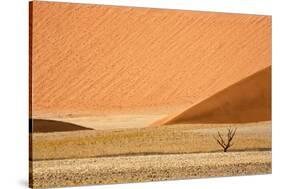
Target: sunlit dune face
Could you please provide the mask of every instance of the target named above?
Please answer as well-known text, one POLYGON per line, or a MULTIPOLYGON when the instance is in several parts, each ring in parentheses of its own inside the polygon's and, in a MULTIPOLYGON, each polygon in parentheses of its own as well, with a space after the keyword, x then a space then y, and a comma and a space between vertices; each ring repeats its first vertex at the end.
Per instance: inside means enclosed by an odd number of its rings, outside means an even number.
POLYGON ((90 112, 125 111, 136 110, 144 108, 177 107, 182 106, 186 107, 201 99, 205 98, 226 87, 270 65, 271 61, 271 17, 250 15, 213 13, 136 8, 69 4, 55 3, 33 2, 32 39, 32 98, 33 114, 39 113, 62 112, 90 112))

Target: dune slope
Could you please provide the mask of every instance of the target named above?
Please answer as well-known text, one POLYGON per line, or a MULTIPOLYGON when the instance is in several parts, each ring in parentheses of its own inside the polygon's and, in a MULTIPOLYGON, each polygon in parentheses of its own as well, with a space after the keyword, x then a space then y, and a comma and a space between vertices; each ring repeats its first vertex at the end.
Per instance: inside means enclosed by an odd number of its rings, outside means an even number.
POLYGON ((167 117, 152 124, 153 125, 162 125, 182 123, 232 123, 255 122, 262 121, 271 120, 271 66, 264 69, 234 84, 215 94, 210 97, 200 101, 189 107, 184 111, 167 117))
POLYGON ((49 120, 37 119, 30 119, 30 123, 31 129, 29 130, 36 133, 39 132, 57 132, 62 131, 60 132, 67 131, 86 130, 93 130, 91 129, 74 124, 60 121, 49 120))
POLYGON ((99 112, 115 110, 119 111, 144 108, 150 108, 162 106, 170 108, 171 105, 187 107, 201 99, 207 97, 271 64, 271 16, 266 16, 202 12, 178 10, 169 10, 78 4, 66 3, 32 2, 31 37, 32 41, 31 50, 31 68, 32 114, 53 112, 60 113, 65 112, 74 114, 78 112, 99 112))

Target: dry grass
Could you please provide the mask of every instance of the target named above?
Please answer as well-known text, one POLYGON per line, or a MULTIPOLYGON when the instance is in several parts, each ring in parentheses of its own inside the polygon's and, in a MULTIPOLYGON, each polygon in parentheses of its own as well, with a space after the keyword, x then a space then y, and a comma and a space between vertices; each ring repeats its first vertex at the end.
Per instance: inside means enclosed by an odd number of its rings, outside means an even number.
POLYGON ((31 133, 32 144, 32 161, 30 161, 30 186, 37 188, 40 187, 52 187, 81 185, 147 181, 160 180, 194 178, 216 176, 226 176, 271 173, 271 122, 259 122, 261 123, 241 124, 181 124, 157 127, 126 129, 106 130, 40 133, 31 133), (221 148, 217 144, 213 137, 218 131, 225 132, 227 127, 237 127, 237 133, 233 139, 234 145, 228 153, 223 153, 221 148))
POLYGON ((212 152, 221 150, 212 136, 219 130, 224 133, 226 126, 238 127, 237 133, 234 139, 234 146, 229 150, 258 150, 271 149, 271 122, 261 122, 261 123, 226 125, 225 124, 191 125, 184 124, 180 125, 174 125, 158 127, 142 128, 115 130, 93 131, 79 131, 71 132, 49 133, 32 133, 32 160, 80 158, 120 155, 137 154, 150 154, 183 153, 212 152))
POLYGON ((271 173, 271 152, 230 152, 226 153, 209 153, 170 155, 153 155, 137 156, 115 157, 80 159, 37 161, 31 162, 33 169, 31 176, 33 179, 32 187, 38 188, 45 187, 73 186, 77 185, 98 184, 105 184, 112 183, 150 181, 157 180, 180 179, 206 177, 244 175, 253 174, 260 174, 271 173))

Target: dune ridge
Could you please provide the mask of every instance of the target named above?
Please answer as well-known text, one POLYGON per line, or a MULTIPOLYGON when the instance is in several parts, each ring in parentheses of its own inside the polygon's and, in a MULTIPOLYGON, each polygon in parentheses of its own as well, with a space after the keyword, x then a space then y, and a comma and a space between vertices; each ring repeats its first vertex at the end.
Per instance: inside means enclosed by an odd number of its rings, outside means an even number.
POLYGON ((166 117, 151 124, 151 126, 160 125, 164 125, 182 123, 237 123, 254 122, 271 120, 271 65, 246 78, 222 90, 207 98, 200 101, 189 107, 185 110, 179 113, 173 114, 166 117))

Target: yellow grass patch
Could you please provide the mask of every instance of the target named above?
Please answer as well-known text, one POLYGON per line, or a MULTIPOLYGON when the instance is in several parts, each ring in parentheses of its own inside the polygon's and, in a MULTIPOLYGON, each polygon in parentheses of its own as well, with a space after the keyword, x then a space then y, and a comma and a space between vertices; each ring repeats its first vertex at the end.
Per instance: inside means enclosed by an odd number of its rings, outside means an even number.
POLYGON ((221 147, 217 144, 213 137, 219 131, 225 133, 227 127, 238 127, 237 133, 233 140, 234 145, 229 151, 246 150, 258 150, 271 149, 271 122, 259 122, 261 123, 243 124, 223 124, 187 125, 187 124, 145 128, 140 128, 116 130, 92 131, 79 131, 71 132, 49 133, 32 133, 32 160, 78 158, 124 155, 137 154, 156 154, 179 153, 188 153, 207 152, 222 151, 221 147))

